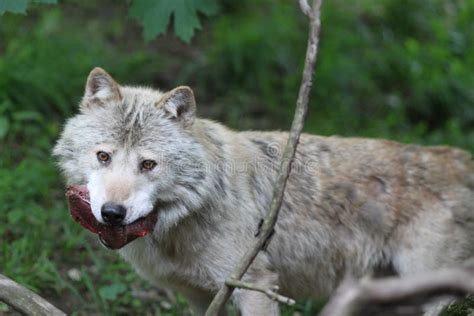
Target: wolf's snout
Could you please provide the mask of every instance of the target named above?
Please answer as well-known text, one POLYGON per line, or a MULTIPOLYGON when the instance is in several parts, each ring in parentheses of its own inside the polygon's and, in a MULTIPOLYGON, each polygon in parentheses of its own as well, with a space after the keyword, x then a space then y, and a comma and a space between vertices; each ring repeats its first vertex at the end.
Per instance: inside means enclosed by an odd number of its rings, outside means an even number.
POLYGON ((126 209, 123 205, 117 204, 110 202, 106 202, 101 208, 101 214, 103 219, 106 224, 115 225, 123 224, 122 223, 126 215, 126 209))

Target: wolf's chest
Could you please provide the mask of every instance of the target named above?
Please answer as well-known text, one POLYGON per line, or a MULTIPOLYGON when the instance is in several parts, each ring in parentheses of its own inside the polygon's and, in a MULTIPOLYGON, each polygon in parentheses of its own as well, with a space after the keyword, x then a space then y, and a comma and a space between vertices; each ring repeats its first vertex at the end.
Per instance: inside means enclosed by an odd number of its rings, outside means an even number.
POLYGON ((213 282, 209 274, 203 268, 198 257, 180 256, 174 256, 160 248, 150 235, 136 240, 120 250, 119 253, 127 262, 129 262, 141 277, 151 283, 157 286, 162 286, 171 287, 184 284, 195 285, 203 285, 212 286, 213 282))
POLYGON ((165 280, 167 275, 172 274, 173 266, 169 261, 163 258, 154 244, 152 238, 147 236, 148 237, 141 238, 133 242, 119 250, 120 255, 128 262, 129 262, 141 277, 156 285, 160 285, 165 280))

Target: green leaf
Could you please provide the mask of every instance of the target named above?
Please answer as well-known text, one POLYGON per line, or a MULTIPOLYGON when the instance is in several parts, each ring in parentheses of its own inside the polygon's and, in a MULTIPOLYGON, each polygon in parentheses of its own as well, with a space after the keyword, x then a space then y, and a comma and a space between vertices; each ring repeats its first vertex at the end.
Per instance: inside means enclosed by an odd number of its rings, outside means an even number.
POLYGON ((219 8, 216 0, 134 0, 129 12, 130 16, 136 19, 144 27, 144 37, 147 42, 161 34, 165 33, 172 15, 174 16, 174 29, 175 33, 179 38, 188 43, 194 34, 195 29, 200 29, 201 25, 199 20, 198 11, 208 16, 218 13, 219 8))
POLYGON ((130 15, 138 20, 142 25, 144 29, 144 37, 146 41, 149 41, 158 35, 163 34, 166 30, 172 11, 171 3, 172 6, 172 2, 165 0, 135 0, 132 5, 130 9, 130 15))
POLYGON ((25 14, 29 0, 0 0, 0 15, 4 14, 6 12, 10 12, 14 13, 25 14))
POLYGON ((0 15, 1 15, 6 12, 16 13, 21 14, 26 14, 26 10, 30 2, 44 4, 57 4, 57 0, 0 0, 0 15))
POLYGON ((192 1, 181 0, 177 0, 174 5, 176 5, 174 15, 174 27, 176 35, 188 44, 194 33, 194 29, 200 29, 201 27, 197 14, 197 9, 194 7, 192 7, 192 1))
POLYGON ((113 283, 113 284, 106 286, 101 287, 99 290, 99 294, 103 299, 108 300, 113 300, 117 299, 118 296, 126 291, 127 287, 122 283, 113 283))

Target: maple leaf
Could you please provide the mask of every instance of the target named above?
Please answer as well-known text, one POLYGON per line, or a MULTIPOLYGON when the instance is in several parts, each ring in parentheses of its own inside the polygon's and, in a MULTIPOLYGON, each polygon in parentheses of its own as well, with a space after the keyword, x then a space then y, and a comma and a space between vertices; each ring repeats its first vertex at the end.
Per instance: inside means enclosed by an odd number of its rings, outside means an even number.
POLYGON ((218 11, 218 7, 217 0, 134 0, 130 10, 130 16, 136 19, 143 27, 145 40, 149 41, 153 39, 157 36, 166 32, 170 20, 173 15, 174 21, 174 30, 176 35, 185 42, 188 43, 194 34, 194 31, 201 28, 199 17, 199 12, 207 16, 215 15, 218 11))

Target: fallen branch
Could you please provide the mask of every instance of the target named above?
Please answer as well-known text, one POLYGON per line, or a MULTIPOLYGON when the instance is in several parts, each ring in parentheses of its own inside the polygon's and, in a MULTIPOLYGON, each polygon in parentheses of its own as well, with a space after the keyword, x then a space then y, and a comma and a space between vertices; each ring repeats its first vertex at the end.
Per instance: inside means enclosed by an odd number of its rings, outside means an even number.
POLYGON ((0 274, 0 300, 11 306, 16 310, 27 315, 42 315, 47 316, 51 315, 56 316, 67 315, 55 307, 43 298, 12 280, 0 274))
POLYGON ((379 279, 363 279, 358 282, 351 280, 347 280, 341 284, 319 315, 320 316, 347 316, 354 315, 366 306, 373 304, 398 304, 415 300, 420 299, 425 302, 432 298, 444 295, 459 296, 470 294, 474 294, 474 269, 470 268, 460 268, 458 269, 448 269, 428 272, 411 276, 401 277, 394 277, 379 279))
MULTIPOLYGON (((314 0, 312 8, 308 5, 306 1, 300 0, 299 3, 304 12, 310 19, 310 24, 303 76, 296 105, 296 109, 287 144, 284 150, 277 178, 275 182, 272 199, 269 210, 265 218, 258 237, 250 248, 239 262, 229 277, 230 280, 240 280, 248 269, 252 262, 268 241, 273 231, 283 199, 284 192, 289 174, 291 165, 295 155, 297 145, 303 128, 308 106, 309 94, 312 83, 312 79, 317 56, 320 26, 320 9, 322 0, 314 0)), ((233 291, 236 286, 229 286, 226 282, 218 292, 211 303, 206 313, 206 316, 213 316, 218 314, 230 297, 233 291)))
POLYGON ((260 292, 264 294, 271 299, 291 306, 295 304, 295 300, 292 299, 279 294, 277 292, 279 288, 277 285, 271 288, 265 288, 258 285, 245 282, 239 280, 235 280, 231 279, 226 281, 226 285, 234 288, 238 288, 256 291, 260 292))

